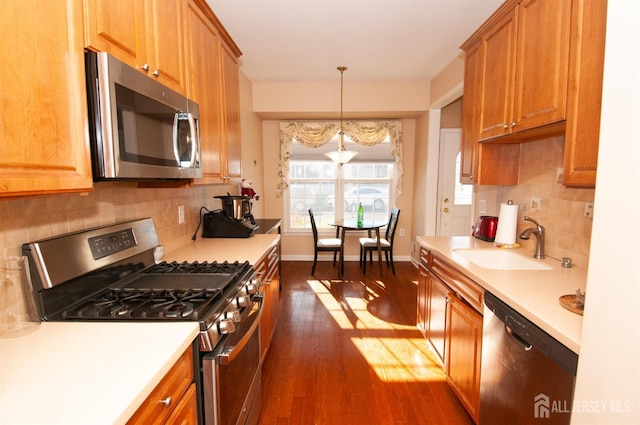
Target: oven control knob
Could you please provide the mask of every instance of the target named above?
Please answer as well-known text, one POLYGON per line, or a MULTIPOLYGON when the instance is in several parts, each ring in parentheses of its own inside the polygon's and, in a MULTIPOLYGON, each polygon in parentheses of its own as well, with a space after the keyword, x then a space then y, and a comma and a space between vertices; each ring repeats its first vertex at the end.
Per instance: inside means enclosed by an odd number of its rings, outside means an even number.
POLYGON ((249 307, 251 303, 251 299, 250 296, 246 295, 242 295, 237 297, 237 303, 240 308, 247 307, 249 307))
POLYGON ((231 319, 235 323, 239 323, 242 319, 241 315, 239 310, 235 309, 225 311, 224 316, 227 319, 231 319))
POLYGON ((260 288, 262 285, 262 279, 259 277, 255 277, 250 280, 250 283, 255 284, 257 288, 260 288))
POLYGON ((245 292, 250 295, 254 295, 254 294, 258 293, 259 287, 259 286, 257 283, 253 282, 252 283, 248 283, 245 288, 245 292))
POLYGON ((219 320, 218 323, 218 328, 219 332, 221 335, 230 334, 234 332, 235 332, 236 328, 235 322, 231 319, 225 319, 227 318, 219 320))

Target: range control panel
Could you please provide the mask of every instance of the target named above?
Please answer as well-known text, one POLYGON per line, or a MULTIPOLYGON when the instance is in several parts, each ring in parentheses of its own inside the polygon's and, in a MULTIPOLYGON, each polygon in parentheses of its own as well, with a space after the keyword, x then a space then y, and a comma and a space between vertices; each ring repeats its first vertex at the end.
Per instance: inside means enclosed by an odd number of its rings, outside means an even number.
POLYGON ((137 245, 133 231, 131 228, 94 237, 88 239, 89 244, 94 260, 96 260, 128 249, 137 245))

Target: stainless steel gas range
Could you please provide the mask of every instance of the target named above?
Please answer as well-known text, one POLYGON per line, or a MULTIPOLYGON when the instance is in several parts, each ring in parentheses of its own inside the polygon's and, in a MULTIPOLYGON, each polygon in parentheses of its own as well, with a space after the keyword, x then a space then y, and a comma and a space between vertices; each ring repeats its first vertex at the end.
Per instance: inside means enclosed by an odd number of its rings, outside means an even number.
POLYGON ((199 417, 204 425, 243 425, 257 423, 261 406, 261 371, 259 341, 259 331, 262 303, 259 294, 260 282, 249 262, 166 262, 154 263, 154 252, 160 244, 152 219, 143 219, 60 236, 23 245, 23 253, 28 257, 36 302, 43 321, 194 321, 199 322, 198 359, 196 384, 199 388, 199 417))

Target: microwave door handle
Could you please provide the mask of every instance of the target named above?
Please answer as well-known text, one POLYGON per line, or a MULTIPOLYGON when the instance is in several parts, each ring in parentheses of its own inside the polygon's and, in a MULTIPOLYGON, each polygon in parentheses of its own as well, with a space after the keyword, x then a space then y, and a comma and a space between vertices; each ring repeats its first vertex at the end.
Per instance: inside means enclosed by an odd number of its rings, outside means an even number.
POLYGON ((179 148, 179 124, 182 112, 178 112, 174 114, 173 133, 173 146, 174 154, 177 164, 181 167, 180 155, 179 148))
POLYGON ((192 113, 188 113, 187 116, 190 128, 191 142, 191 154, 190 167, 193 168, 196 163, 196 158, 198 150, 198 143, 199 137, 197 133, 197 129, 196 125, 195 120, 192 113))

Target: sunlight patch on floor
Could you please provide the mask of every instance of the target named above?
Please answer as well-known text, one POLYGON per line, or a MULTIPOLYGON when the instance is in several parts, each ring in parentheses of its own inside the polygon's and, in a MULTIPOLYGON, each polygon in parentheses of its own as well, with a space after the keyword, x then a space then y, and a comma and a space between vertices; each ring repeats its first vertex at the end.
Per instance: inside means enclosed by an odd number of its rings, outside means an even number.
POLYGON ((396 338, 352 338, 352 342, 359 350, 379 379, 385 382, 425 382, 444 381, 445 379, 442 369, 437 365, 422 351, 413 349, 407 351, 406 346, 396 338))

